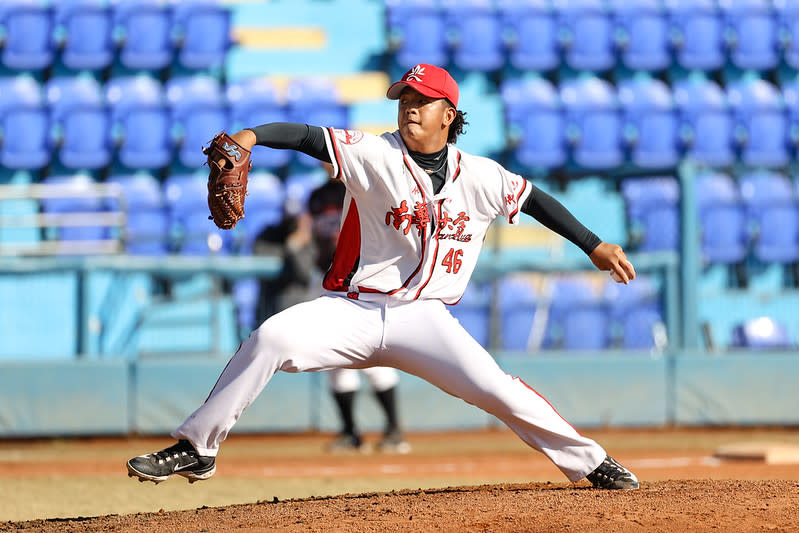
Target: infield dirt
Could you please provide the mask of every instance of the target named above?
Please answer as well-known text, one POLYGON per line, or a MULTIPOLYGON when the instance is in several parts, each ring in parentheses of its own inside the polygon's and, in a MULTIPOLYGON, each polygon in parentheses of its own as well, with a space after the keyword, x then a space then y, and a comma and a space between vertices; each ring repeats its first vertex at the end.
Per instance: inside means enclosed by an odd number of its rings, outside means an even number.
POLYGON ((627 492, 594 490, 585 481, 570 485, 541 453, 530 451, 508 431, 412 435, 414 450, 410 455, 359 454, 333 455, 321 452, 330 435, 231 436, 219 457, 217 477, 191 486, 181 477, 156 486, 127 479, 123 463, 133 449, 140 454, 170 442, 157 438, 0 442, 0 521, 23 515, 25 519, 0 522, 0 531, 50 532, 187 532, 260 531, 315 532, 439 531, 454 532, 501 531, 668 531, 799 531, 799 464, 770 465, 760 461, 723 461, 712 456, 718 445, 746 441, 799 442, 796 429, 715 429, 587 431, 641 478, 641 489, 627 492))

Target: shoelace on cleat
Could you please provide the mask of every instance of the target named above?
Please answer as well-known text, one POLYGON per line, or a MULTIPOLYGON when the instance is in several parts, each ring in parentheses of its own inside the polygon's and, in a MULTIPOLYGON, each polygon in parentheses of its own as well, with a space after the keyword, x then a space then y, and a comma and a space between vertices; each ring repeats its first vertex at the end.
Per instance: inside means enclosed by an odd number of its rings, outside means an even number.
POLYGON ((182 456, 188 455, 186 450, 174 450, 175 446, 153 453, 153 457, 160 463, 165 461, 178 460, 182 456))

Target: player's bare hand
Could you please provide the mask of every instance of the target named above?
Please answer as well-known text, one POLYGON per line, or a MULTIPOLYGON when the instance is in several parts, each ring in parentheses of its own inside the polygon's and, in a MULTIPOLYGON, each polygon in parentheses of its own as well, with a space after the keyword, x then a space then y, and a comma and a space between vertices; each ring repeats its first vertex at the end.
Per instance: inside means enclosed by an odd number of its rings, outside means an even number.
POLYGON ((236 143, 248 150, 251 150, 256 143, 256 138, 255 134, 252 130, 248 129, 244 129, 230 136, 236 143))
POLYGON ((631 262, 627 259, 626 255, 621 247, 616 244, 601 242, 589 256, 593 263, 599 270, 606 271, 610 271, 612 277, 618 282, 627 284, 636 277, 635 270, 631 262))

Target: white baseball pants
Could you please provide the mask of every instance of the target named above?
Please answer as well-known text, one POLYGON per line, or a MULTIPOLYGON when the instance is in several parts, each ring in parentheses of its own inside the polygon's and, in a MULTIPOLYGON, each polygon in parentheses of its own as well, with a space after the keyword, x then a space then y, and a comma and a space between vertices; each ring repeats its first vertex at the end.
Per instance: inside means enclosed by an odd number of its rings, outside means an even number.
POLYGON ((216 456, 219 447, 246 407, 252 403, 277 371, 297 372, 378 366, 389 366, 420 377, 447 392, 494 415, 506 424, 528 445, 542 452, 572 481, 582 479, 602 462, 607 453, 599 444, 581 435, 555 411, 547 401, 522 381, 503 372, 491 355, 468 334, 439 300, 403 302, 381 294, 360 294, 360 300, 349 299, 344 294, 330 293, 314 300, 298 304, 269 318, 246 339, 223 371, 207 400, 171 436, 188 440, 201 455, 216 456))

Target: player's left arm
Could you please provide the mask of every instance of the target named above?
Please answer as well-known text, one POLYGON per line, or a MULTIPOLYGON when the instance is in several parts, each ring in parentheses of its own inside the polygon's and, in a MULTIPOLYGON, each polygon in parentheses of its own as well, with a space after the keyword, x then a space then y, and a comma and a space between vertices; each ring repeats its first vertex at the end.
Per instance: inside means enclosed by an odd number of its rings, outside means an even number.
POLYGON ((625 284, 636 277, 633 265, 627 258, 621 246, 603 241, 576 219, 572 213, 556 199, 528 182, 527 186, 531 189, 521 208, 522 212, 531 216, 548 228, 564 237, 582 249, 589 257, 593 263, 599 270, 612 272, 625 284))
POLYGON ((255 145, 278 149, 289 149, 302 152, 321 161, 331 163, 330 157, 326 146, 324 128, 297 123, 277 122, 244 129, 230 136, 238 144, 250 150, 255 145))

